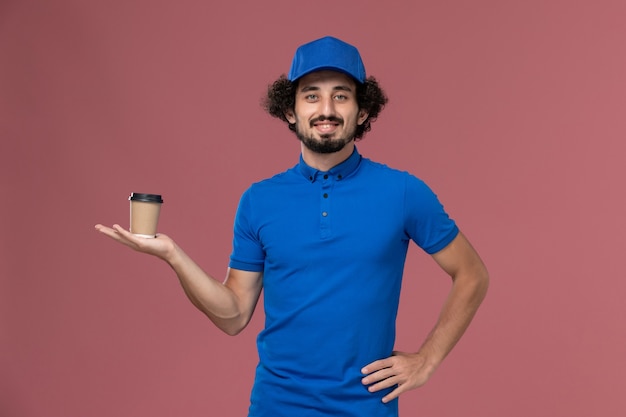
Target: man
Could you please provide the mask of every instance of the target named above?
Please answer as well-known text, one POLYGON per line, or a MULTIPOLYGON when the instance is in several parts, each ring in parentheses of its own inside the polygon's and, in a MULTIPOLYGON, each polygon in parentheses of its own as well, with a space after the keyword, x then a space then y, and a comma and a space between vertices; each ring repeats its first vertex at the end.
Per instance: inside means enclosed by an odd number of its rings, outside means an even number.
POLYGON ((364 136, 387 100, 374 77, 367 77, 358 49, 336 38, 326 37, 304 45, 297 49, 288 77, 281 76, 269 89, 265 106, 270 114, 285 121, 301 142, 300 162, 293 168, 251 186, 242 196, 235 220, 233 250, 226 279, 222 284, 204 273, 171 238, 161 234, 155 239, 137 238, 116 224, 112 229, 97 224, 97 230, 137 250, 160 257, 173 268, 190 300, 227 334, 236 335, 247 325, 263 289, 266 326, 258 337, 259 360, 248 416, 345 416, 398 416, 398 395, 424 384, 463 334, 487 292, 488 276, 481 259, 428 187, 416 177, 361 157, 354 142, 364 136), (411 239, 423 249, 452 277, 452 288, 437 323, 420 348, 414 353, 394 352, 395 324, 406 252, 411 239))

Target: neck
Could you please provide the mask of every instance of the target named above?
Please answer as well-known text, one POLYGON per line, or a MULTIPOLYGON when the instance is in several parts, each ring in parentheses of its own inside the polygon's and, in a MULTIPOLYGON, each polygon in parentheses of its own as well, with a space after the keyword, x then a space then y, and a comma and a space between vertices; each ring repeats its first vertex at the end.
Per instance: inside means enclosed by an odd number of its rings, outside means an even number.
POLYGON ((303 159, 307 165, 320 171, 328 171, 348 159, 352 153, 355 147, 354 141, 350 141, 343 149, 337 152, 325 154, 313 152, 301 144, 301 150, 303 159))

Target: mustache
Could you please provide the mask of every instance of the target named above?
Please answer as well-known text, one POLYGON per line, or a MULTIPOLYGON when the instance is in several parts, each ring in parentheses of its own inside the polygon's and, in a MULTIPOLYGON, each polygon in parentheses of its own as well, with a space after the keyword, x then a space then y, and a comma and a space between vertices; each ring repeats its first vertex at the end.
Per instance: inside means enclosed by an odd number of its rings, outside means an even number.
POLYGON ((335 116, 326 116, 322 115, 316 118, 315 118, 310 121, 310 125, 312 128, 314 124, 318 122, 325 122, 323 121, 330 122, 335 122, 341 124, 343 124, 343 119, 339 117, 335 116))

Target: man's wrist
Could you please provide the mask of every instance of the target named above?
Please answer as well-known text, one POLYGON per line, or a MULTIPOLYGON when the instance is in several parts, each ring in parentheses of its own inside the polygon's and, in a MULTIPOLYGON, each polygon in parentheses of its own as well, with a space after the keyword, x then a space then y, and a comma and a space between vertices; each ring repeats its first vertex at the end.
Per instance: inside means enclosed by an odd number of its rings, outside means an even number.
POLYGON ((169 264, 172 268, 176 270, 182 263, 182 261, 184 254, 180 248, 175 242, 171 241, 171 245, 164 253, 161 257, 165 262, 169 264))

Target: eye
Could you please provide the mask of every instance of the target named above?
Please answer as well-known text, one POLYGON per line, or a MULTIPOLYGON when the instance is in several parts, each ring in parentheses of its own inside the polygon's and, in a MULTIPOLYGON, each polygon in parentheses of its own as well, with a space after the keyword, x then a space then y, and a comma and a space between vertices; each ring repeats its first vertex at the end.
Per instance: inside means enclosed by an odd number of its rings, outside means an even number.
POLYGON ((313 101, 317 100, 317 95, 313 94, 308 94, 304 96, 305 100, 309 101, 313 101))
POLYGON ((338 94, 335 96, 335 100, 340 101, 344 101, 348 100, 348 96, 342 94, 338 94))

